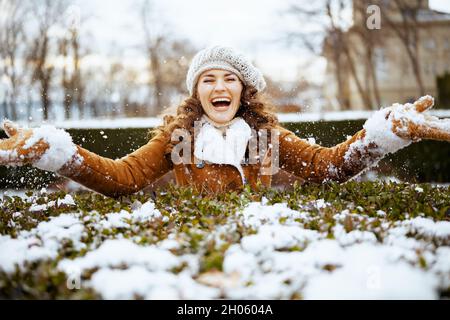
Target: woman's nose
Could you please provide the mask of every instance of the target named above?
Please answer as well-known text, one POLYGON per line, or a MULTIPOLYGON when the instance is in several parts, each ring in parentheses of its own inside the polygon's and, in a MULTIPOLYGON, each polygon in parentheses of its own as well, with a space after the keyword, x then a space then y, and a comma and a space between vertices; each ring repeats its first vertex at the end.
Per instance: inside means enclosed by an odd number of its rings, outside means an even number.
POLYGON ((225 89, 225 84, 223 80, 218 80, 217 79, 216 84, 214 88, 215 91, 224 91, 225 89))

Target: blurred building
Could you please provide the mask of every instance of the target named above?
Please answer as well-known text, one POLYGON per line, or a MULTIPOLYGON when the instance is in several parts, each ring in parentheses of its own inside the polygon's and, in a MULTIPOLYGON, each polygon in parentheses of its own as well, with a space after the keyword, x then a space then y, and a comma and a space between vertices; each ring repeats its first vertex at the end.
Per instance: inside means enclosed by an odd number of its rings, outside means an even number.
POLYGON ((353 25, 347 30, 331 29, 324 42, 323 54, 327 61, 324 94, 328 106, 333 110, 344 109, 355 110, 379 108, 379 104, 386 106, 396 102, 404 103, 417 98, 422 94, 417 79, 417 72, 420 72, 423 91, 440 99, 440 106, 450 108, 449 90, 450 78, 450 14, 430 9, 428 0, 402 0, 404 8, 399 8, 395 1, 375 0, 360 0, 353 2, 353 25), (370 30, 367 26, 367 19, 370 15, 366 10, 370 4, 377 4, 381 9, 380 28, 370 30), (415 72, 409 54, 417 55, 417 67, 415 72), (409 45, 412 50, 408 53, 403 41, 410 41, 409 45), (399 33, 405 36, 407 40, 400 38, 399 33))

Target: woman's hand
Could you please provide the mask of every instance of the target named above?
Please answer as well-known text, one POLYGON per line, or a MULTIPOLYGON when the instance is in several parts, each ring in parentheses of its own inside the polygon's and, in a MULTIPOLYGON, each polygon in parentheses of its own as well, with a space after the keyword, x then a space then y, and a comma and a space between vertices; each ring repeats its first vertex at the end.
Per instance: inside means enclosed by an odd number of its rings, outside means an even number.
POLYGON ((7 165, 18 166, 26 164, 31 164, 36 167, 44 170, 56 172, 60 169, 77 155, 77 146, 73 143, 70 135, 62 129, 57 129, 53 126, 45 125, 37 128, 29 129, 20 128, 9 120, 3 121, 3 127, 9 138, 0 140, 0 165, 7 165))
POLYGON ((29 129, 19 128, 16 124, 6 119, 3 123, 3 129, 9 138, 0 140, 0 165, 9 165, 18 166, 26 164, 31 164, 37 161, 45 152, 49 147, 48 143, 40 139, 37 141, 31 141, 30 139, 33 135, 33 129, 29 129))
POLYGON ((418 141, 422 139, 427 139, 445 141, 450 142, 450 119, 441 119, 424 113, 428 110, 431 109, 434 104, 434 99, 430 96, 425 96, 416 101, 414 104, 404 104, 406 105, 395 104, 387 109, 386 120, 390 120, 392 123, 392 131, 401 138, 408 139, 414 141, 418 141))

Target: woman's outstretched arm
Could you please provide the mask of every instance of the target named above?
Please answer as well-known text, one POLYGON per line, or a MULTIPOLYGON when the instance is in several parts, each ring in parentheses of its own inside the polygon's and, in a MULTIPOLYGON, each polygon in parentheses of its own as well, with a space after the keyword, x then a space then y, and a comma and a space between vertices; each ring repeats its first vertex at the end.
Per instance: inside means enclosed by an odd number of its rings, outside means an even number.
POLYGON ((115 197, 134 193, 144 188, 159 178, 172 169, 170 160, 165 157, 165 148, 166 144, 163 136, 156 136, 145 145, 132 153, 120 159, 114 160, 100 156, 77 145, 77 152, 70 161, 57 171, 58 174, 69 178, 93 190, 108 196, 115 197))
POLYGON ((120 159, 114 160, 100 156, 74 144, 69 134, 63 130, 48 126, 32 129, 23 129, 19 128, 9 121, 5 121, 3 127, 10 138, 0 141, 0 165, 16 165, 30 164, 41 169, 55 172, 71 179, 91 189, 107 196, 116 197, 123 195, 131 194, 140 190, 171 170, 171 161, 165 157, 166 138, 161 134, 157 135, 145 145, 134 152, 120 159))
POLYGON ((407 146, 411 143, 423 139, 450 141, 450 119, 440 119, 421 113, 432 107, 434 102, 432 97, 426 96, 411 104, 401 105, 397 104, 380 110, 367 120, 362 129, 346 141, 330 148, 308 143, 307 141, 298 137, 293 133, 285 129, 280 129, 279 156, 279 163, 281 168, 306 180, 320 183, 329 180, 343 182, 353 177, 365 169, 374 165, 387 154, 395 152, 407 146))

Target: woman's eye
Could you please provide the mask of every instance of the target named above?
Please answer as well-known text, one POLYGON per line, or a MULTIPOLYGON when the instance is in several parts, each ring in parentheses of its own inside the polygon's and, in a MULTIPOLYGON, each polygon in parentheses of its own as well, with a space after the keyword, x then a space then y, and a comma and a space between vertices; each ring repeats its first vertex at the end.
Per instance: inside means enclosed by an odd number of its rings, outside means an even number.
POLYGON ((203 82, 207 83, 212 82, 214 81, 210 79, 205 79, 203 82))
POLYGON ((226 81, 230 81, 231 82, 237 80, 234 78, 229 78, 227 79, 226 80, 226 81))

